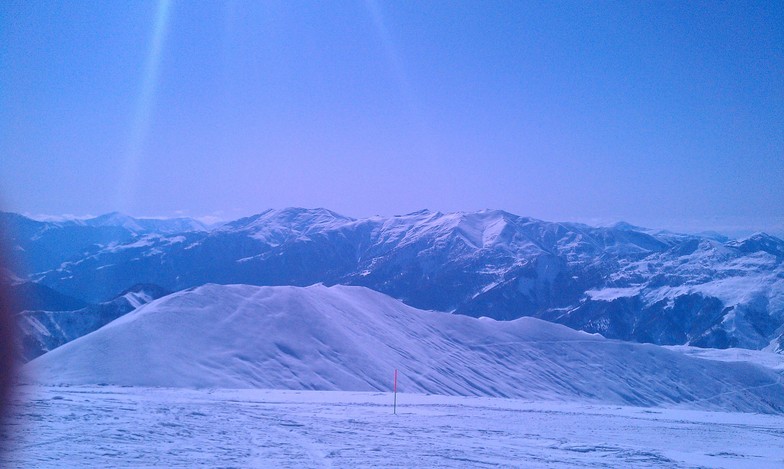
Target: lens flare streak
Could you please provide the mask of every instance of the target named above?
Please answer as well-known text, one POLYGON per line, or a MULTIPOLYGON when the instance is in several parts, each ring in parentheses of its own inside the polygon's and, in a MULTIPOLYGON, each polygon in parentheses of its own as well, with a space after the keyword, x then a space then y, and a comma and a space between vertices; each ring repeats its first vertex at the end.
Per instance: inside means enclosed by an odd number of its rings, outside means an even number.
POLYGON ((151 39, 146 60, 144 65, 140 90, 134 112, 125 152, 122 171, 117 193, 116 206, 126 212, 132 207, 139 179, 139 171, 145 150, 145 144, 150 130, 160 67, 161 57, 168 28, 172 0, 159 0, 157 4, 151 39))

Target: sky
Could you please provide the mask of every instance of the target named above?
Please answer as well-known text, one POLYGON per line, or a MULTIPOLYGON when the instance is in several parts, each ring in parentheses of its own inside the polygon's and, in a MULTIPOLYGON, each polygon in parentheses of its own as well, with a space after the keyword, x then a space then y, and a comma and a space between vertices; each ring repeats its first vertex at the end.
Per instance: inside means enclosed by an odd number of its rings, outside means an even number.
POLYGON ((3 209, 28 214, 99 214, 117 210, 136 216, 204 216, 232 219, 274 207, 325 207, 349 216, 394 215, 426 208, 447 212, 495 208, 546 220, 603 223, 621 220, 656 228, 727 231, 733 226, 784 233, 784 2, 440 1, 417 2, 347 1, 106 2, 9 0, 0 3, 0 198, 3 209))

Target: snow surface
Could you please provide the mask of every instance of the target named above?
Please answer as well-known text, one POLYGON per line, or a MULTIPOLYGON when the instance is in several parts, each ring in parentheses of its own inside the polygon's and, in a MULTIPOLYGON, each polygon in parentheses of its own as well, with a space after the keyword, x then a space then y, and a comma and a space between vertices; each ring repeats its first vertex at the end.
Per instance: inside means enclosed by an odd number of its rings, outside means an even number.
POLYGON ((400 391, 449 395, 474 395, 547 400, 761 412, 781 412, 784 407, 784 387, 779 371, 753 364, 700 359, 652 345, 614 341, 529 317, 506 322, 418 310, 382 294, 362 287, 316 285, 309 287, 260 287, 244 285, 207 285, 157 299, 89 334, 64 345, 28 363, 28 381, 53 384, 104 384, 196 388, 260 388, 314 390, 375 391, 387 390, 392 369, 400 369, 400 391))
POLYGON ((244 390, 201 390, 101 387, 34 387, 25 388, 7 430, 11 451, 1 463, 4 468, 165 468, 220 467, 244 468, 395 467, 430 468, 533 467, 563 468, 586 467, 645 467, 784 468, 784 420, 781 416, 609 406, 487 398, 398 394, 397 416, 392 414, 392 395, 385 393, 244 390))
POLYGON ((784 374, 784 355, 777 353, 738 348, 720 349, 713 349, 679 345, 677 346, 665 346, 665 348, 692 356, 713 360, 731 362, 747 362, 759 365, 784 374))
POLYGON ((150 293, 143 291, 131 291, 122 296, 130 303, 130 305, 135 309, 154 300, 150 293))
POLYGON ((641 287, 628 287, 624 288, 607 288, 600 290, 589 290, 585 292, 587 296, 594 300, 605 301, 613 301, 619 298, 633 297, 639 294, 641 290, 641 287))

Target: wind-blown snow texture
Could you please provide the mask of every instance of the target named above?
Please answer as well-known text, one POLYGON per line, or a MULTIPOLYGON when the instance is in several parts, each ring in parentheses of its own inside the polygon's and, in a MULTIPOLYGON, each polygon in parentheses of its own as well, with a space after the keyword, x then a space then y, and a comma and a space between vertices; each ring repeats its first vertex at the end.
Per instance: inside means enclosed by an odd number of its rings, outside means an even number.
POLYGON ((107 384, 145 386, 215 388, 266 388, 311 390, 388 391, 393 368, 401 370, 400 391, 458 395, 477 395, 534 399, 599 402, 648 406, 660 405, 759 412, 784 411, 784 387, 778 372, 748 363, 731 363, 694 358, 653 345, 635 344, 611 340, 531 318, 501 321, 417 310, 387 296, 359 286, 261 287, 242 285, 207 285, 172 294, 143 306, 96 331, 41 356, 27 366, 35 381, 53 384, 107 384))
POLYGON ((199 390, 71 386, 26 388, 25 397, 11 423, 10 452, 0 464, 8 468, 192 468, 196 467, 251 468, 482 468, 645 468, 658 467, 675 468, 780 469, 784 464, 784 421, 781 416, 622 407, 469 397, 398 395, 398 415, 392 415, 390 393, 321 392, 256 390, 199 390))
POLYGON ((533 316, 613 338, 670 345, 685 344, 716 348, 739 347, 782 351, 784 338, 784 241, 761 233, 736 242, 717 237, 656 232, 622 223, 612 227, 596 228, 574 223, 551 223, 497 211, 446 214, 424 211, 401 216, 352 219, 324 209, 270 210, 206 232, 192 221, 145 226, 137 220, 114 213, 89 222, 40 223, 11 213, 2 217, 15 234, 14 245, 30 266, 31 278, 58 291, 91 302, 105 301, 137 283, 151 283, 175 291, 208 283, 306 286, 314 283, 362 285, 392 296, 414 307, 504 319, 533 316))

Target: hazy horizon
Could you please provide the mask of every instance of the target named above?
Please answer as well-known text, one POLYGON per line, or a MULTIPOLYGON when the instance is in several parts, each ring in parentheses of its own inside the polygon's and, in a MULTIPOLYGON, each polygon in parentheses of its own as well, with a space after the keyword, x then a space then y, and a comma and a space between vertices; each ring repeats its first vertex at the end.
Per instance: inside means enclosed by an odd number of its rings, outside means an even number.
POLYGON ((427 4, 394 2, 283 3, 227 2, 194 3, 160 0, 126 5, 96 2, 13 2, 0 4, 0 143, 0 209, 29 214, 101 214, 117 210, 135 216, 183 216, 233 219, 273 207, 324 207, 354 217, 409 213, 424 208, 446 212, 495 208, 548 221, 617 222, 681 231, 784 232, 784 5, 761 2, 734 4, 531 2, 456 2, 427 4))

